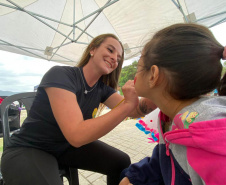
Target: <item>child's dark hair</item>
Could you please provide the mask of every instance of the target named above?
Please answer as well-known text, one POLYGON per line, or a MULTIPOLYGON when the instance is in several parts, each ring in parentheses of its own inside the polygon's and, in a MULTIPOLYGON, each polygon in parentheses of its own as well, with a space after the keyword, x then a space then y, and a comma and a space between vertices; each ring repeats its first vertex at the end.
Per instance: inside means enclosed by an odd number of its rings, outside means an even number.
POLYGON ((175 24, 157 32, 151 40, 146 44, 142 53, 145 69, 149 70, 152 65, 157 65, 162 73, 165 75, 167 81, 166 90, 170 95, 176 99, 191 99, 207 93, 216 88, 219 84, 221 76, 222 66, 220 61, 224 48, 214 37, 210 30, 203 26, 196 24, 186 24, 175 24))

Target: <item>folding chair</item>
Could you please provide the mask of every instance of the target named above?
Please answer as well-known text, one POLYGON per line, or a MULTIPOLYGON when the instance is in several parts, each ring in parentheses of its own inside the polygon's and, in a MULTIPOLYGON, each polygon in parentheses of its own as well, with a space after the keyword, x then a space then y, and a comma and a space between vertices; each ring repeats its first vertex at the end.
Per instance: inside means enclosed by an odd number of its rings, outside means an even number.
MULTIPOLYGON (((13 102, 17 101, 21 104, 24 105, 28 115, 30 109, 36 94, 36 92, 25 92, 27 93, 22 93, 13 95, 8 97, 3 100, 0 106, 1 108, 2 129, 3 133, 3 152, 10 140, 10 137, 12 133, 10 130, 8 115, 8 111, 9 107, 13 102)), ((76 168, 64 167, 60 167, 59 172, 59 174, 63 182, 63 177, 66 177, 69 183, 69 185, 79 185, 78 171, 76 168)), ((4 179, 2 179, 1 180, 2 176, 0 172, 0 185, 3 185, 4 183, 4 179)))

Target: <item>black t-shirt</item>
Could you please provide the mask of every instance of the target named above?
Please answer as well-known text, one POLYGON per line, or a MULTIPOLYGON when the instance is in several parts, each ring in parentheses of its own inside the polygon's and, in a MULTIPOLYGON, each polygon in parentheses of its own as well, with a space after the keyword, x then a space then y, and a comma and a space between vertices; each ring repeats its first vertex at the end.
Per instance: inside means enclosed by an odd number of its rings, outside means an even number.
POLYGON ((14 147, 18 146, 31 147, 38 148, 58 156, 68 148, 69 144, 66 140, 61 131, 54 117, 46 91, 43 89, 46 87, 55 87, 64 89, 72 92, 76 95, 78 103, 83 114, 84 120, 93 118, 91 117, 95 109, 97 109, 100 103, 102 103, 116 91, 99 80, 95 88, 89 87, 85 80, 83 73, 82 68, 78 69, 80 68, 65 66, 55 66, 50 69, 44 76, 39 86, 37 93, 30 111, 28 116, 24 122, 20 130, 12 135, 9 147, 14 147), (86 94, 84 92, 85 90, 83 82, 85 82, 86 90, 91 91, 86 94))

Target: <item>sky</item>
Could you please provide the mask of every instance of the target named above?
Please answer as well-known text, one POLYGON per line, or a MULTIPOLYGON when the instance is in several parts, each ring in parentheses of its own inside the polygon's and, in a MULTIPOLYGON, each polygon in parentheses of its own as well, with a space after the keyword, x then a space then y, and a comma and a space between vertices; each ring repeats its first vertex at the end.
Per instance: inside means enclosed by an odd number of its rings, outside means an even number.
MULTIPOLYGON (((40 82, 43 76, 52 66, 59 65, 64 65, 62 64, 30 57, 11 53, 3 51, 0 50, 0 89, 1 91, 24 92, 34 91, 34 86, 38 85, 40 82)), ((211 30, 218 41, 224 46, 226 46, 226 23, 219 25, 212 28, 211 29, 211 30)), ((125 61, 123 67, 130 64, 134 61, 138 59, 136 58, 125 61)))

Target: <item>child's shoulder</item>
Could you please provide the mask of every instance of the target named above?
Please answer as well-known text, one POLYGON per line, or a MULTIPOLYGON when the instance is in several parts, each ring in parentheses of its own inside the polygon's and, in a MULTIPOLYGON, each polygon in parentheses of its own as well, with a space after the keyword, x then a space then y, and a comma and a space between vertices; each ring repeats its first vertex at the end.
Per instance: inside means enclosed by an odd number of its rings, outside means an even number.
POLYGON ((186 128, 188 128, 191 123, 210 120, 214 120, 224 118, 226 117, 226 97, 221 96, 223 97, 203 97, 198 100, 192 104, 184 108, 175 116, 172 130, 186 128))

